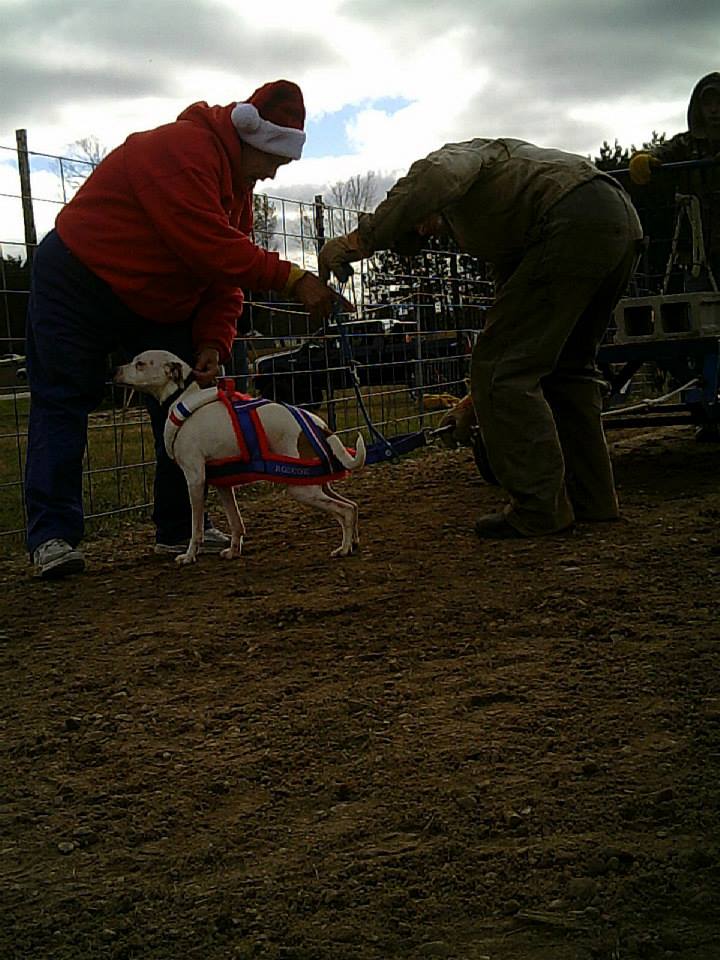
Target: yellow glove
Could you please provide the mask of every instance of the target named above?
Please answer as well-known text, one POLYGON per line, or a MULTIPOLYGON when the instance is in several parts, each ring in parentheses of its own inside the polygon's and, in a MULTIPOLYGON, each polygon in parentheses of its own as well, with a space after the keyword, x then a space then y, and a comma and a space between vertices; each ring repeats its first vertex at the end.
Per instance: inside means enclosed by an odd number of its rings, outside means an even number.
POLYGON ((634 155, 631 159, 629 165, 629 171, 631 180, 637 185, 643 186, 648 184, 651 178, 652 170, 662 166, 661 162, 651 154, 646 152, 642 152, 634 155))
POLYGON ((327 283, 332 272, 340 283, 344 283, 354 272, 349 263, 363 259, 369 253, 361 247, 357 231, 326 241, 321 250, 318 259, 318 274, 322 282, 327 283))
POLYGON ((286 284, 281 293, 284 296, 291 296, 295 286, 300 279, 305 275, 306 271, 295 264, 291 264, 290 270, 286 284))

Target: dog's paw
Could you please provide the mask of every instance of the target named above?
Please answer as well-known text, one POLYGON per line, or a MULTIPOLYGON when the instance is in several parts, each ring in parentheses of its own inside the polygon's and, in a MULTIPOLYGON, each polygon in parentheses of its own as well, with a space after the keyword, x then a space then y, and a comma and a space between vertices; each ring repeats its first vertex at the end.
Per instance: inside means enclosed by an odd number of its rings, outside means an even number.
POLYGON ((352 547, 346 548, 341 546, 332 551, 330 556, 333 558, 341 557, 345 557, 350 555, 352 551, 352 547))
POLYGON ((175 557, 175 562, 180 565, 186 565, 191 564, 197 562, 197 554, 184 553, 175 557))
POLYGON ((219 555, 222 559, 229 560, 235 559, 241 555, 243 544, 243 538, 241 537, 238 543, 234 544, 231 542, 230 546, 222 550, 219 555))

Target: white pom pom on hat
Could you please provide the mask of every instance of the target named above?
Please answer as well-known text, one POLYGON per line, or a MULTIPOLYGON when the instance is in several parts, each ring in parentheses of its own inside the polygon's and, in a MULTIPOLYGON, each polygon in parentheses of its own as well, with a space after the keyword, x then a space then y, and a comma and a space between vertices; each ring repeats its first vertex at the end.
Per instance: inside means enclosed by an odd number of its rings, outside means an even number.
POLYGON ((240 139, 254 147, 267 153, 295 160, 300 159, 306 136, 304 132, 305 110, 302 92, 296 84, 285 80, 278 80, 266 84, 257 89, 247 101, 237 103, 231 114, 231 119, 240 139))

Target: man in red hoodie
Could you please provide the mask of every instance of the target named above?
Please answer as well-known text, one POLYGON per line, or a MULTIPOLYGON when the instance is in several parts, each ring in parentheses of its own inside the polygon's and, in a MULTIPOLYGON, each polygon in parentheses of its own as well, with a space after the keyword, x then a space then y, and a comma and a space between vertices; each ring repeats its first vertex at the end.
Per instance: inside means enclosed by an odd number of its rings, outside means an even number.
MULTIPOLYGON (((89 413, 101 403, 109 353, 119 348, 131 355, 152 348, 168 349, 190 363, 201 386, 210 385, 229 354, 243 304, 243 288, 278 291, 300 302, 316 323, 330 314, 335 296, 317 277, 251 241, 253 188, 258 180, 273 179, 280 166, 300 158, 304 140, 305 107, 299 87, 281 79, 258 88, 248 100, 223 107, 194 103, 172 123, 131 135, 100 164, 58 216, 55 227, 36 248, 27 324, 27 364, 31 401, 25 482, 29 548, 38 576, 51 579, 84 570, 84 559, 78 545, 83 536, 82 467, 89 413)), ((190 534, 190 508, 184 476, 166 455, 163 442, 165 411, 153 402, 148 403, 157 457, 153 516, 156 526, 156 551, 181 552, 190 534)), ((221 550, 230 540, 207 522, 205 549, 221 550)))

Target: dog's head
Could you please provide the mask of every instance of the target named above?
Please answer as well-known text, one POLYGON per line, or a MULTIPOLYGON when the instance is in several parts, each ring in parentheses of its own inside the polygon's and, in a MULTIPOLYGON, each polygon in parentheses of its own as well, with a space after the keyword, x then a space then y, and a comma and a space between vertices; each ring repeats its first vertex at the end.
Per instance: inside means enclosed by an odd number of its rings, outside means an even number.
POLYGON ((148 350, 136 356, 132 361, 119 367, 113 377, 115 383, 132 387, 140 392, 144 392, 159 397, 170 388, 175 389, 182 386, 191 369, 186 363, 170 352, 159 350, 148 350))

